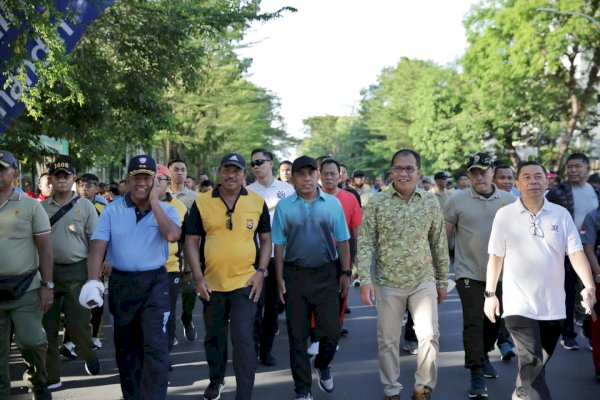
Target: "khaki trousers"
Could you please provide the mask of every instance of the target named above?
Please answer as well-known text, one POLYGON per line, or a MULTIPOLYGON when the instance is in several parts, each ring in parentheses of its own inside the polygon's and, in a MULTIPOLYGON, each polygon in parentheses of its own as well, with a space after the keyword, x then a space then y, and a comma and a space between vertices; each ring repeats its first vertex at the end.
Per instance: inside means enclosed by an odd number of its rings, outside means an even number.
POLYGON ((433 390, 437 381, 437 359, 439 348, 439 336, 437 302, 437 290, 434 282, 425 282, 414 288, 408 289, 401 289, 374 285, 377 304, 377 327, 379 362, 380 376, 386 396, 398 395, 403 386, 398 382, 400 375, 400 358, 399 349, 403 317, 408 306, 413 317, 415 330, 418 340, 417 368, 415 375, 415 389, 419 390, 426 386, 433 390))
POLYGON ((0 399, 8 399, 10 395, 11 382, 9 368, 11 321, 14 325, 16 343, 22 355, 27 368, 25 378, 28 386, 34 390, 45 386, 47 381, 46 365, 47 339, 42 324, 42 312, 37 303, 38 289, 26 292, 19 300, 0 301, 0 399))

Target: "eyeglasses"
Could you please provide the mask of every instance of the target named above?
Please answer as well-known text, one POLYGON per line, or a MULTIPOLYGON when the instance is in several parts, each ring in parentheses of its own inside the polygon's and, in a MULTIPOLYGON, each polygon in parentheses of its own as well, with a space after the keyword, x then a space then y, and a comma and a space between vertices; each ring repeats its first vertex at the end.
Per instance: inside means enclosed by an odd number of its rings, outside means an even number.
POLYGON ((230 230, 232 230, 233 225, 232 221, 232 217, 233 211, 229 211, 229 209, 226 213, 227 217, 228 217, 226 221, 226 228, 230 230))
POLYGON ((540 224, 538 223, 537 218, 534 214, 530 214, 529 221, 531 225, 529 231, 532 236, 541 237, 539 238, 544 238, 544 233, 540 224))
POLYGON ((392 170, 395 173, 399 173, 406 172, 407 174, 411 174, 416 172, 417 170, 417 168, 411 167, 406 167, 394 166, 393 165, 392 170))
POLYGON ((168 177, 164 177, 162 178, 158 178, 158 181, 164 181, 169 182, 172 180, 168 177))
POLYGON ((256 159, 258 160, 251 161, 250 165, 253 167, 260 166, 269 161, 271 161, 272 160, 264 159, 256 159))

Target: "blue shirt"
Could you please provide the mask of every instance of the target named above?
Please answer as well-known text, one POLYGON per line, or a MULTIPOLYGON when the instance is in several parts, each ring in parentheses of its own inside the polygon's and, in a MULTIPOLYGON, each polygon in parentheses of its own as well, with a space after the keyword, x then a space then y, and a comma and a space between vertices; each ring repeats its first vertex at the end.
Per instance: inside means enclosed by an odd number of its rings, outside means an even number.
MULTIPOLYGON (((141 214, 128 195, 109 204, 101 214, 91 239, 109 241, 107 257, 109 265, 119 270, 129 272, 154 270, 164 265, 169 255, 168 242, 160 233, 159 226, 150 208, 147 213, 141 214)), ((161 206, 171 220, 178 225, 181 225, 177 210, 168 204, 161 202, 161 206)))
POLYGON ((284 261, 307 267, 317 267, 337 259, 336 242, 346 241, 350 238, 342 207, 338 199, 334 196, 324 193, 319 188, 317 198, 310 204, 296 193, 282 200, 277 204, 273 221, 272 232, 272 240, 273 244, 285 245, 284 261))
POLYGON ((109 202, 103 197, 97 194, 96 194, 94 198, 95 202, 96 202, 100 203, 104 205, 108 205, 109 202))

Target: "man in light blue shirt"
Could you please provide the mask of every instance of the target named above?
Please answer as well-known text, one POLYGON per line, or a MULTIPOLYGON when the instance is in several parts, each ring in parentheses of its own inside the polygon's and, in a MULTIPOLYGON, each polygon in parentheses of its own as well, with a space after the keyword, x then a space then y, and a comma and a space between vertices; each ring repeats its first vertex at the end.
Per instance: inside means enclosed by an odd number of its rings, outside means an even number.
POLYGON ((96 281, 107 249, 107 260, 112 269, 109 281, 110 290, 109 309, 114 318, 114 340, 123 396, 124 400, 161 400, 166 398, 169 365, 168 342, 165 327, 169 315, 170 303, 167 273, 164 264, 168 257, 168 243, 177 241, 181 235, 180 220, 175 208, 159 201, 156 173, 156 162, 150 156, 142 155, 131 159, 128 168, 128 193, 120 199, 109 204, 101 215, 93 235, 90 253, 88 259, 88 286, 102 285, 96 281))

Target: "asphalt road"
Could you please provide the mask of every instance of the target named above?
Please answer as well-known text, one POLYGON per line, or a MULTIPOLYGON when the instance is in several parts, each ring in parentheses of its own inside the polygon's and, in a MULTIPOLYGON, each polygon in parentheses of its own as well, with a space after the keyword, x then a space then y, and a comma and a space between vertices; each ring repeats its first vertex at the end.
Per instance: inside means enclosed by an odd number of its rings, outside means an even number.
MULTIPOLYGON (((376 338, 376 311, 374 307, 363 306, 360 300, 358 288, 351 288, 349 302, 352 312, 346 316, 345 326, 351 333, 340 340, 340 348, 331 366, 335 384, 334 392, 326 395, 313 381, 313 395, 316 400, 367 399, 383 399, 378 370, 376 338)), ((433 394, 433 398, 439 400, 468 400, 469 373, 463 366, 461 307, 457 293, 453 290, 440 308, 440 348, 438 385, 433 394)), ((53 392, 53 399, 102 400, 120 399, 121 395, 114 355, 110 317, 106 316, 102 349, 97 351, 102 364, 102 375, 92 377, 85 374, 83 361, 63 361, 63 387, 53 392)), ((579 339, 581 351, 567 351, 558 346, 547 369, 547 379, 555 400, 600 400, 600 384, 595 381, 591 353, 584 345, 583 340, 579 339)), ((172 358, 174 369, 171 375, 168 399, 177 400, 200 399, 208 383, 208 371, 202 342, 203 334, 203 325, 201 317, 201 305, 196 306, 194 319, 196 327, 199 331, 198 340, 191 342, 185 339, 180 325, 178 331, 179 344, 173 349, 172 358)), ((275 367, 258 366, 253 400, 294 399, 293 382, 289 366, 288 345, 285 323, 282 319, 280 325, 281 332, 275 339, 274 354, 278 361, 275 367)), ((499 379, 487 379, 489 399, 510 400, 516 376, 516 359, 509 361, 501 361, 497 350, 490 354, 492 361, 500 375, 499 379)), ((22 380, 23 367, 18 351, 13 348, 10 361, 14 399, 31 399, 22 380)), ((409 399, 414 383, 414 373, 416 366, 416 357, 401 351, 401 382, 405 388, 401 394, 402 399, 409 399)), ((235 396, 235 380, 231 363, 227 369, 226 386, 221 396, 222 400, 233 400, 235 396)))

